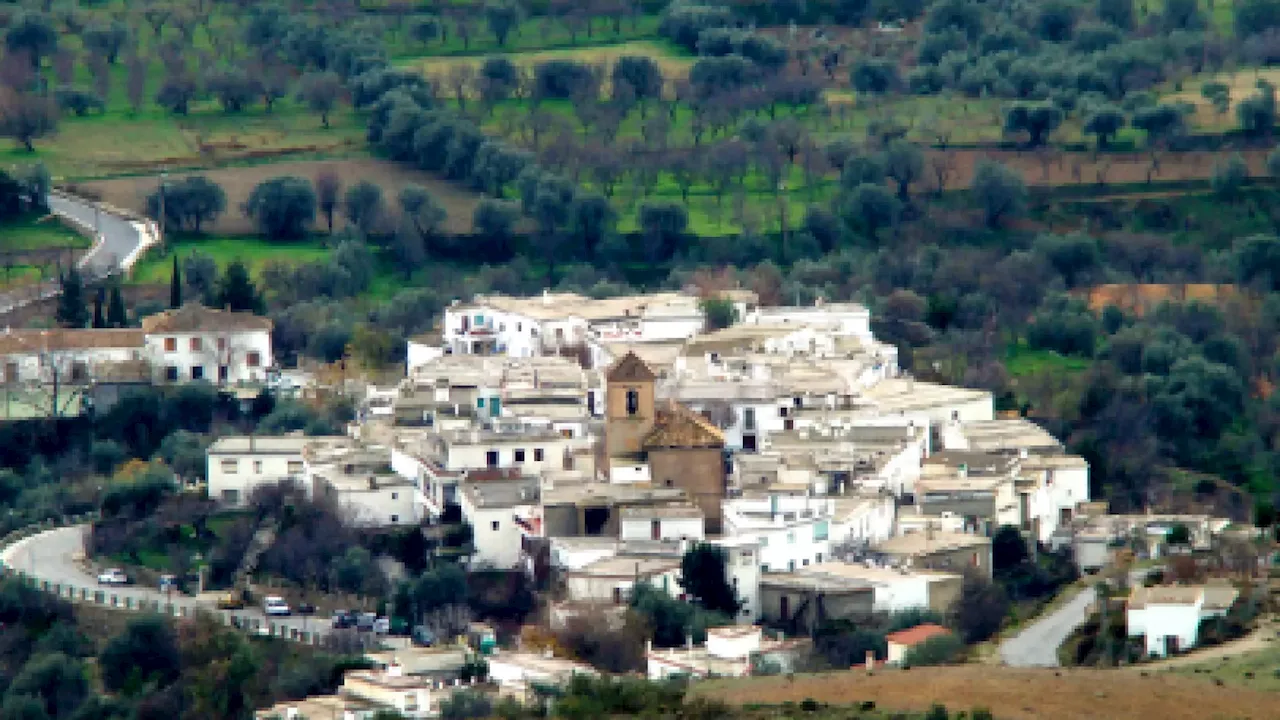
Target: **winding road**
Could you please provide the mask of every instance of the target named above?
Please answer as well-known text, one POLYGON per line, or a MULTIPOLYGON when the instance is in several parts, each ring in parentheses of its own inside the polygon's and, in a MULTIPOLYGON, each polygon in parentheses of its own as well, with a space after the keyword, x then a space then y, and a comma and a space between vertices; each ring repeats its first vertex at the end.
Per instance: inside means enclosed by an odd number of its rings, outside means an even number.
POLYGON ((6 566, 50 584, 60 586, 62 597, 70 595, 78 602, 98 602, 109 607, 137 608, 141 601, 149 605, 158 603, 160 608, 172 604, 173 612, 190 614, 202 609, 228 619, 237 618, 242 627, 263 629, 273 635, 309 641, 316 635, 323 637, 331 629, 327 618, 279 617, 268 618, 261 610, 254 608, 232 611, 218 610, 214 602, 178 594, 168 595, 156 589, 138 586, 98 586, 95 572, 87 568, 79 559, 83 555, 84 539, 89 525, 76 525, 46 531, 15 542, 0 553, 0 560, 6 566), (307 633, 307 638, 301 638, 301 633, 307 633))
MULTIPOLYGON (((1089 618, 1089 609, 1097 599, 1096 589, 1092 583, 1063 606, 1040 618, 1013 637, 1001 644, 999 650, 1002 664, 1015 667, 1059 667, 1058 650, 1075 629, 1082 625, 1089 618)), ((1131 572, 1129 576, 1129 586, 1140 584, 1152 570, 1142 569, 1131 572)))
MULTIPOLYGON (((153 224, 114 207, 53 190, 46 199, 50 212, 71 222, 94 241, 91 247, 77 264, 87 280, 96 280, 116 272, 128 270, 144 249, 158 241, 158 235, 153 224)), ((54 280, 0 294, 0 315, 25 306, 57 295, 60 289, 59 283, 54 280)))

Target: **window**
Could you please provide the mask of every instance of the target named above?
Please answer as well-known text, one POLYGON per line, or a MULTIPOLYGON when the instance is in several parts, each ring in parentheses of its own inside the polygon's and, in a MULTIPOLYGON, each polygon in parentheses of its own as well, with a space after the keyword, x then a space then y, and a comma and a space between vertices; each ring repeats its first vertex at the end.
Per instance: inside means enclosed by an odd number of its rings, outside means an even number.
POLYGON ((823 562, 823 554, 821 553, 816 553, 815 559, 815 563, 819 563, 819 564, 823 562))
POLYGON ((287 466, 287 470, 289 474, 294 474, 294 475, 303 473, 303 461, 288 461, 287 466))
POLYGON ((796 564, 794 560, 790 560, 789 562, 788 560, 788 567, 789 571, 794 571, 796 567, 796 564))
POLYGON ((258 460, 253 461, 254 474, 262 474, 263 465, 262 461, 258 460))
POLYGON ((218 338, 216 341, 216 346, 218 351, 225 351, 227 348, 227 342, 225 338, 218 338))
POLYGON ((827 540, 829 535, 828 521, 823 520, 815 524, 813 532, 813 536, 815 541, 827 540))
POLYGON ((744 451, 749 452, 755 452, 758 448, 757 437, 753 434, 747 434, 743 436, 742 446, 744 451))
POLYGON ((391 499, 396 500, 398 499, 398 492, 393 492, 391 495, 391 499))
POLYGON ((750 552, 742 552, 740 564, 745 567, 751 565, 753 561, 753 554, 750 552))
POLYGON ((191 368, 191 376, 192 380, 202 380, 204 377, 204 367, 197 365, 191 368))
POLYGON ((234 474, 238 472, 238 460, 221 460, 221 469, 224 474, 234 474))
POLYGON ((743 411, 743 418, 744 428, 747 430, 754 430, 756 426, 756 413, 754 408, 745 408, 743 411))
POLYGON ((189 348, 191 352, 198 352, 202 351, 202 339, 198 337, 194 337, 189 339, 189 348))
POLYGON ((516 449, 514 452, 514 462, 524 462, 526 453, 524 449, 516 449))
POLYGON ((229 378, 229 367, 226 365, 220 365, 218 368, 218 380, 221 382, 226 382, 229 378))
POLYGON ((779 407, 779 417, 786 418, 788 415, 788 407, 779 407))
POLYGON ((788 532, 787 536, 787 540, 788 544, 795 544, 795 534, 792 530, 792 532, 788 532))
POLYGON ((803 559, 802 562, 802 566, 808 566, 810 562, 808 559, 803 559))
POLYGON ((639 394, 637 390, 631 389, 626 391, 626 411, 628 415, 633 416, 638 414, 639 408, 639 394))
POLYGON ((499 452, 496 450, 491 450, 486 452, 486 463, 487 467, 492 468, 498 467, 499 463, 499 452))
POLYGON ((491 524, 491 530, 494 531, 498 531, 500 526, 500 522, 498 521, 492 521, 491 524))
POLYGON ((392 514, 390 518, 391 522, 395 523, 399 522, 399 518, 398 514, 392 514))
POLYGON ((223 502, 231 504, 239 504, 239 490, 235 489, 224 489, 221 494, 223 502))
POLYGON ((544 449, 540 448, 534 448, 534 461, 539 462, 543 461, 545 456, 544 453, 544 449))
POLYGON ((164 348, 165 352, 176 352, 177 348, 177 339, 172 337, 164 339, 164 348))
POLYGON ((254 368, 260 367, 261 363, 261 356, 259 352, 255 351, 249 351, 246 356, 246 363, 249 367, 254 368))
POLYGON ((481 397, 477 399, 477 409, 481 409, 485 408, 485 398, 481 397))
POLYGON ((172 382, 177 382, 179 375, 179 371, 177 367, 171 365, 166 367, 165 374, 166 380, 172 382))
POLYGON ((516 327, 517 332, 521 332, 522 330, 522 324, 521 322, 517 322, 516 327))
POLYGON ((762 536, 760 539, 760 546, 763 547, 767 547, 768 545, 768 536, 762 536))
POLYGON ((769 572, 770 566, 766 563, 762 563, 760 567, 762 573, 763 572, 769 572))

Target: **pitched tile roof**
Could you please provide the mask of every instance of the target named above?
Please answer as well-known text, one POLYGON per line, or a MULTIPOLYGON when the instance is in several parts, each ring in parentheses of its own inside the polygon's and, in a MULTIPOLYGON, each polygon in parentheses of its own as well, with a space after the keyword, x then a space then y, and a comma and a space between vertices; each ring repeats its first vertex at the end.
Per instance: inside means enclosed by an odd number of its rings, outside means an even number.
POLYGON ((926 623, 886 635, 886 642, 909 646, 915 646, 933 637, 950 634, 950 630, 937 624, 926 623))
POLYGON ((665 448, 723 448, 725 443, 723 432, 700 415, 679 404, 673 402, 657 411, 653 428, 645 438, 642 445, 645 450, 665 448))
POLYGON ((657 378, 650 368, 633 352, 629 351, 610 368, 606 376, 608 382, 652 382, 657 378))
POLYGON ((169 333, 254 331, 270 331, 274 325, 270 319, 249 313, 207 308, 195 303, 189 303, 176 310, 168 310, 142 319, 142 329, 146 334, 169 333))
POLYGON ((131 329, 23 329, 5 331, 0 336, 0 355, 27 354, 49 351, 54 352, 73 350, 102 349, 141 349, 144 344, 144 335, 142 331, 131 329))

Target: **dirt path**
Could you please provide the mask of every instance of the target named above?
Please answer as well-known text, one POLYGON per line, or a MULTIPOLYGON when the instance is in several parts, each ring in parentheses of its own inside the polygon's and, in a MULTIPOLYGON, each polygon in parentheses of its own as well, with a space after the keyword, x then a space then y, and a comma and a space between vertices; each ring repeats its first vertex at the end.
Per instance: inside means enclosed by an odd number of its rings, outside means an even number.
POLYGON ((1260 626, 1247 636, 1216 646, 1205 648, 1174 657, 1125 667, 1126 672, 1164 670, 1200 664, 1263 649, 1268 646, 1268 639, 1274 640, 1280 633, 1280 624, 1273 620, 1263 622, 1260 626))

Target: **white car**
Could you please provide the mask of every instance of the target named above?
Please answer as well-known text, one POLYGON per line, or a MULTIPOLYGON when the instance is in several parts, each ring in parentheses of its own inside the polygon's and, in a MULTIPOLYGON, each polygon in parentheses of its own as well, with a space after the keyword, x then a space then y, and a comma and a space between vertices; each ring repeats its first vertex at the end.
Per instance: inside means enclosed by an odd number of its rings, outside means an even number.
POLYGON ((102 585, 127 585, 129 581, 128 577, 123 570, 116 568, 111 568, 100 572, 97 576, 98 583, 102 585))
POLYGON ((374 621, 373 628, 373 633, 381 635, 387 635, 390 631, 390 622, 388 618, 384 617, 379 617, 374 621))
POLYGON ((287 616, 291 614, 291 609, 284 599, 278 596, 267 596, 264 601, 264 611, 267 616, 287 616))

